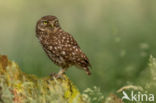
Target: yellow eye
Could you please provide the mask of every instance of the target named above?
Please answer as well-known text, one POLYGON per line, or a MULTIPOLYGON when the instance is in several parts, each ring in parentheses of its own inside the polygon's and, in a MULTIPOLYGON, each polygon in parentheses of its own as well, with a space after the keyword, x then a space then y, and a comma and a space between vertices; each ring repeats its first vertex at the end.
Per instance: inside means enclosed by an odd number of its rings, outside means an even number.
POLYGON ((44 25, 48 25, 46 24, 49 22, 45 21, 43 23, 44 25))
POLYGON ((59 25, 58 21, 55 21, 54 25, 57 27, 59 27, 59 25))

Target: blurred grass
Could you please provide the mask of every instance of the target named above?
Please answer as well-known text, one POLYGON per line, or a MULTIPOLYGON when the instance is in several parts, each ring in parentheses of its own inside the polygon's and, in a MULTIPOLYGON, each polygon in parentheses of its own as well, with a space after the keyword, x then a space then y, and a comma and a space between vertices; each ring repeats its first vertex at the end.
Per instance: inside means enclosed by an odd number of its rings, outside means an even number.
POLYGON ((156 0, 125 0, 127 1, 119 0, 85 0, 74 1, 70 0, 62 1, 55 0, 51 1, 47 0, 42 1, 42 0, 35 1, 27 0, 16 0, 12 1, 8 0, 3 1, 1 0, 0 3, 0 32, 0 54, 7 54, 11 59, 15 60, 26 73, 35 74, 39 76, 44 76, 49 75, 50 72, 54 72, 58 71, 59 67, 55 66, 48 58, 45 54, 35 36, 35 28, 36 22, 41 16, 48 15, 53 15, 57 16, 60 20, 61 25, 64 30, 67 31, 73 35, 89 58, 93 67, 92 72, 93 72, 91 77, 88 77, 84 72, 79 70, 74 67, 70 68, 67 73, 69 76, 80 89, 83 90, 88 87, 92 87, 95 85, 101 88, 105 93, 114 91, 119 88, 123 86, 127 81, 130 82, 137 83, 137 78, 144 77, 140 74, 146 69, 148 60, 150 54, 156 56, 155 40, 156 34, 155 24, 156 22, 156 0))

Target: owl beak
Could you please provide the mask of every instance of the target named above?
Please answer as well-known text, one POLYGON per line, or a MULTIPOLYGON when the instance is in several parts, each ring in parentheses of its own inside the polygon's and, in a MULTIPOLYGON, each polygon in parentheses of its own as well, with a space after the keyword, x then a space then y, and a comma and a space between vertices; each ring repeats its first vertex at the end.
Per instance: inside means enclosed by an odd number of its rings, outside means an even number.
POLYGON ((51 20, 50 22, 50 27, 53 28, 54 26, 54 24, 51 20))
POLYGON ((53 24, 50 25, 52 29, 54 26, 53 24))

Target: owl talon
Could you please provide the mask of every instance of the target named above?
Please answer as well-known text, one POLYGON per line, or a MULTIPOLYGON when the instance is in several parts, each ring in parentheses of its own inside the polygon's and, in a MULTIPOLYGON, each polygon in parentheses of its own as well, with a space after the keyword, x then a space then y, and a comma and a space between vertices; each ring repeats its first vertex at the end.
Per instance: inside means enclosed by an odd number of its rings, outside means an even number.
POLYGON ((50 76, 53 81, 54 77, 56 79, 63 79, 63 75, 60 75, 56 73, 51 73, 50 76))
POLYGON ((52 73, 48 76, 53 77, 54 77, 58 74, 55 73, 52 73))

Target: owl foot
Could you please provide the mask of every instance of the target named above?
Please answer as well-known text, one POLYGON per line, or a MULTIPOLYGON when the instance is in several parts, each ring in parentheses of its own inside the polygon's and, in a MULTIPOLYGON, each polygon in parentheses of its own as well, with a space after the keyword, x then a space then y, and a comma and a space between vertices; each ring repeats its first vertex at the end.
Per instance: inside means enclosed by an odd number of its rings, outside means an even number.
POLYGON ((55 79, 63 79, 63 75, 60 75, 56 73, 51 73, 50 76, 52 80, 55 79))
POLYGON ((62 69, 57 73, 52 73, 51 72, 50 77, 52 77, 53 80, 54 78, 57 79, 64 79, 64 76, 63 76, 65 73, 66 69, 62 69))

